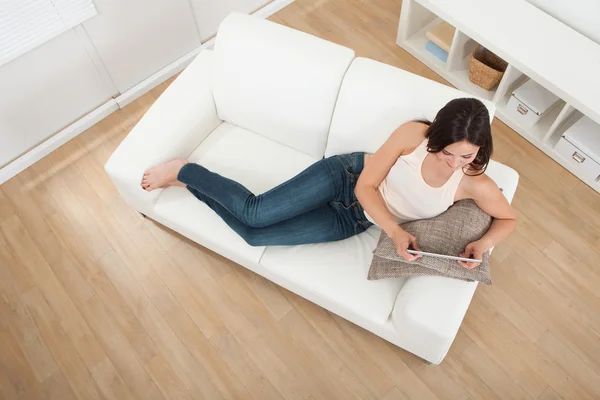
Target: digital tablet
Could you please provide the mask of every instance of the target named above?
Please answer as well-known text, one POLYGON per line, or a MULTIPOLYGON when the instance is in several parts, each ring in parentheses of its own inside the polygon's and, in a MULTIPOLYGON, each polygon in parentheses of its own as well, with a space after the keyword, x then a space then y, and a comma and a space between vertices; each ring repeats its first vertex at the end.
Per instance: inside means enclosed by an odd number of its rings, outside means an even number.
POLYGON ((458 261, 471 262, 480 262, 483 260, 478 260, 469 258, 465 258, 456 256, 445 255, 420 251, 412 250, 408 249, 407 252, 408 253, 416 255, 428 256, 440 258, 449 259, 458 261))

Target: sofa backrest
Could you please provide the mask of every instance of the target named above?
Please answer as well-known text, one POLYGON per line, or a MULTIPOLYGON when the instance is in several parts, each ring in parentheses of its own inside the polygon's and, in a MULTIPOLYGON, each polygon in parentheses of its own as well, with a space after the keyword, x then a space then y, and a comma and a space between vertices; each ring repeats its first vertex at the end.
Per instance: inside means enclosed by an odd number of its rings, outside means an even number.
MULTIPOLYGON (((469 94, 389 65, 365 58, 355 58, 344 78, 332 120, 325 156, 329 156, 357 151, 375 152, 398 126, 411 120, 424 118, 432 121, 439 110, 451 99, 465 97, 474 97, 469 94)), ((482 100, 490 112, 490 119, 493 118, 495 108, 492 102, 482 100)))
POLYGON ((215 45, 213 92, 218 114, 221 119, 267 137, 317 158, 323 157, 335 104, 343 77, 354 57, 354 51, 296 30, 275 23, 239 13, 233 13, 228 16, 220 26, 215 45))

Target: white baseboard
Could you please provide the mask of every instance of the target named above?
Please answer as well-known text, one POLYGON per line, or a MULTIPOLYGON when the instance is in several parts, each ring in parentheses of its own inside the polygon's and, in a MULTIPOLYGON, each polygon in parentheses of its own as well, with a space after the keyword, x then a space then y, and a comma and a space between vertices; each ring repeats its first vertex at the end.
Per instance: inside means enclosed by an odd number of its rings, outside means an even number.
POLYGON ((296 0, 274 0, 252 14, 261 18, 267 18, 274 14, 283 8, 295 1, 296 0))
POLYGON ((0 184, 5 182, 55 150, 64 144, 85 131, 115 111, 119 109, 118 105, 114 99, 112 99, 102 105, 34 148, 2 168, 0 170, 0 184))
MULTIPOLYGON (((15 160, 0 169, 0 185, 78 135, 118 109, 122 108, 186 68, 203 49, 213 49, 215 37, 198 47, 117 97, 109 101, 88 114, 15 160)), ((274 0, 252 14, 261 18, 267 18, 293 2, 295 0, 274 0)))

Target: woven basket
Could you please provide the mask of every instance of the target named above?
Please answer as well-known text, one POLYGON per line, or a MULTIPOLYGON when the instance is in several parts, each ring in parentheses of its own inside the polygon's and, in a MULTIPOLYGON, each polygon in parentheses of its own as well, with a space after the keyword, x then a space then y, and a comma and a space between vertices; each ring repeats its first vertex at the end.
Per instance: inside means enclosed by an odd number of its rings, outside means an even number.
POLYGON ((470 64, 469 80, 479 86, 487 90, 493 89, 500 81, 507 67, 508 63, 482 46, 478 45, 471 55, 470 64))

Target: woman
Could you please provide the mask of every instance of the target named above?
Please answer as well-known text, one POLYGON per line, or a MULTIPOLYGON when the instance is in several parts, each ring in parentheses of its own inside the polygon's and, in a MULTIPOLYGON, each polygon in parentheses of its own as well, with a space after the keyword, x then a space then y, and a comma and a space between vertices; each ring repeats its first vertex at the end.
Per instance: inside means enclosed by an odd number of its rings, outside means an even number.
MULTIPOLYGON (((399 224, 407 221, 434 217, 442 213, 456 201, 471 198, 483 210, 495 218, 488 232, 479 240, 468 245, 461 256, 482 260, 483 254, 508 236, 516 226, 515 213, 494 182, 484 174, 492 152, 492 139, 487 108, 478 100, 470 98, 454 99, 440 110, 432 123, 422 122, 409 122, 399 126, 375 154, 355 153, 326 158, 315 163, 293 178, 257 197, 238 183, 183 159, 173 160, 150 169, 143 175, 142 188, 149 191, 162 187, 183 186, 214 210, 225 222, 251 245, 291 245, 341 240, 362 232, 374 224, 380 226, 393 240, 399 254, 408 261, 421 257, 405 252, 410 247, 419 250, 416 238, 403 230, 399 224)), ((475 262, 460 262, 465 268, 474 268, 480 264, 475 262)))

